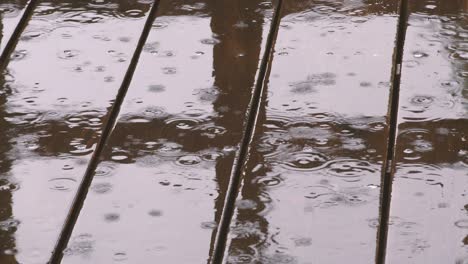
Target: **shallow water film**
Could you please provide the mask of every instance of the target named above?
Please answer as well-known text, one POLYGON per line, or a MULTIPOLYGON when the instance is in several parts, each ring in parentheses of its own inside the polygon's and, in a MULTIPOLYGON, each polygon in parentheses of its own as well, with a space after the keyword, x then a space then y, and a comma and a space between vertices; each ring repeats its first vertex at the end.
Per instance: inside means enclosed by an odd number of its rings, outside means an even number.
POLYGON ((100 0, 2 0, 0 4, 0 264, 119 263, 296 264, 375 263, 468 264, 468 0, 100 0))

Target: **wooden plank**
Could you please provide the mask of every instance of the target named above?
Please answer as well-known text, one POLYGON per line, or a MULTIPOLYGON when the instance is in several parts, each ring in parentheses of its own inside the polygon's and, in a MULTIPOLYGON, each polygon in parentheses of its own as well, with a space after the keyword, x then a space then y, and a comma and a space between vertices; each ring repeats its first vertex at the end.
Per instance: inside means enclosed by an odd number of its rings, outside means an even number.
POLYGON ((468 129, 467 92, 468 62, 467 36, 468 8, 466 1, 420 1, 410 1, 410 14, 403 60, 397 143, 396 148, 396 165, 394 173, 386 263, 467 263, 468 259, 468 188, 468 147, 467 143, 468 129))
POLYGON ((225 256, 225 263, 375 263, 377 230, 379 219, 379 197, 383 162, 386 158, 387 114, 392 66, 392 61, 398 18, 397 11, 398 1, 285 1, 283 13, 270 72, 249 159, 244 168, 244 178, 238 199, 225 256))
POLYGON ((234 159, 242 137, 246 114, 251 97, 270 24, 273 7, 268 1, 255 0, 243 1, 220 0, 182 1, 162 1, 154 24, 119 116, 117 123, 104 150, 90 189, 63 258, 63 263, 109 263, 116 260, 124 260, 130 263, 200 263, 208 262, 212 250, 217 224, 220 217, 234 159))
POLYGON ((107 117, 108 111, 117 93, 142 30, 151 2, 131 1, 52 1, 44 0, 39 2, 8 63, 5 72, 1 77, 0 104, 0 243, 0 263, 46 263, 50 255, 61 229, 78 185, 81 180, 107 117))
POLYGON ((27 5, 30 1, 26 0, 3 0, 0 4, 0 55, 2 54, 7 43, 10 39, 22 16, 25 10, 27 5))

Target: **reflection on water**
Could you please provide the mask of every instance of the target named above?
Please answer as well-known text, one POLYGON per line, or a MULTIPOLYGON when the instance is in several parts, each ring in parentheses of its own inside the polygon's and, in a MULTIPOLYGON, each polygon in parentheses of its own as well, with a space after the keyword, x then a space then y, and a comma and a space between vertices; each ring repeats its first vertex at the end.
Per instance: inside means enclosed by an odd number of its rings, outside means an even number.
POLYGON ((333 1, 285 1, 286 14, 282 19, 275 48, 271 71, 252 151, 244 170, 245 176, 232 225, 226 263, 344 263, 352 259, 354 263, 374 263, 377 230, 382 162, 385 158, 387 126, 386 116, 392 64, 392 55, 396 31, 398 1, 355 1, 351 2, 333 1))
MULTIPOLYGON (((399 0, 301 1, 284 0, 281 24, 251 152, 247 163, 228 242, 226 263, 338 263, 343 262, 372 263, 375 252, 382 164, 386 154, 387 108, 399 0)), ((200 263, 209 259, 223 206, 230 174, 243 132, 245 118, 274 8, 270 1, 180 0, 163 1, 116 125, 101 159, 85 204, 66 250, 63 263, 147 262, 150 258, 169 263, 200 263)), ((103 127, 153 0, 110 0, 62 1, 41 0, 0 78, 0 263, 46 263, 103 127)), ((467 0, 431 1, 410 1, 411 14, 405 49, 400 105, 396 167, 389 235, 388 263, 426 262, 439 263, 463 263, 467 261, 467 204, 466 200, 467 134, 467 0)), ((25 7, 26 0, 0 2, 0 52, 11 34, 25 7)))
POLYGON ((467 101, 468 97, 467 88, 468 50, 466 46, 468 34, 468 0, 456 1, 410 1, 410 17, 406 40, 403 66, 400 105, 395 175, 393 186, 387 255, 387 263, 464 263, 468 261, 466 232, 467 210, 467 156, 468 150, 467 101))
POLYGON ((63 263, 109 263, 116 257, 130 263, 146 263, 149 259, 163 263, 202 263, 208 261, 212 248, 211 241, 216 232, 235 155, 241 141, 247 108, 250 101, 274 5, 270 1, 254 0, 250 1, 212 0, 199 1, 181 0, 177 1, 162 1, 157 18, 143 50, 136 72, 122 107, 118 121, 102 156, 84 205, 68 246, 64 253, 63 263))
POLYGON ((139 1, 50 1, 43 0, 39 4, 21 37, 2 75, 0 95, 0 131, 1 135, 0 154, 0 246, 0 263, 45 263, 53 247, 72 199, 98 139, 109 108, 114 99, 141 31, 150 4, 139 1))

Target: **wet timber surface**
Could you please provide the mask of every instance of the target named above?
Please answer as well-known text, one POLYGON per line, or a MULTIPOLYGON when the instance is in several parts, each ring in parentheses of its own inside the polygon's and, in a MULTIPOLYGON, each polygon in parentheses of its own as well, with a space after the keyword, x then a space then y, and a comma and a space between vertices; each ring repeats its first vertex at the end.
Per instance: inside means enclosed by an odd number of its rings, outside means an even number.
POLYGON ((468 263, 468 117, 467 112, 468 0, 356 0, 352 1, 294 0, 158 0, 6 0, 0 4, 0 263, 8 263, 322 263, 468 263))
POLYGON ((250 155, 243 169, 243 179, 237 201, 226 253, 226 263, 238 263, 244 261, 255 263, 343 263, 350 259, 355 263, 370 263, 374 262, 379 215, 379 198, 383 162, 386 157, 386 147, 388 99, 392 74, 392 61, 398 18, 398 1, 372 2, 349 2, 301 1, 299 5, 292 2, 285 3, 269 74, 266 80, 255 134, 253 138, 250 155))
POLYGON ((468 263, 468 94, 468 1, 415 1, 409 5, 409 17, 402 68, 397 139, 395 153, 395 165, 392 170, 393 186, 390 210, 387 263, 468 263))
POLYGON ((46 263, 57 239, 75 193, 98 140, 108 112, 116 95, 141 32, 150 3, 114 1, 101 5, 92 1, 51 1, 41 0, 38 4, 2 72, 0 102, 1 142, 0 153, 1 201, 0 258, 2 263, 46 263))
POLYGON ((131 263, 143 263, 150 258, 163 263, 206 263, 210 257, 212 244, 223 207, 225 195, 236 153, 240 146, 247 112, 256 78, 273 8, 272 3, 263 1, 183 1, 161 2, 159 9, 115 126, 104 149, 89 192, 65 253, 64 263, 81 263, 86 260, 95 263, 108 263, 116 259, 124 259, 131 263), (83 243, 89 243, 88 251, 83 252, 83 243))

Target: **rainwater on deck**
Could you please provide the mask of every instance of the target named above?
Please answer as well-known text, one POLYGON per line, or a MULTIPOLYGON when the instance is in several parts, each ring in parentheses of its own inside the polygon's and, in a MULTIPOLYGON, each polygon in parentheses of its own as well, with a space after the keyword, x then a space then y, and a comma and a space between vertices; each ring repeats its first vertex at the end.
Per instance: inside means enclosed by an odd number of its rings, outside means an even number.
POLYGON ((296 264, 375 263, 468 264, 468 0, 0 0, 0 264, 157 263, 223 263, 296 264))

